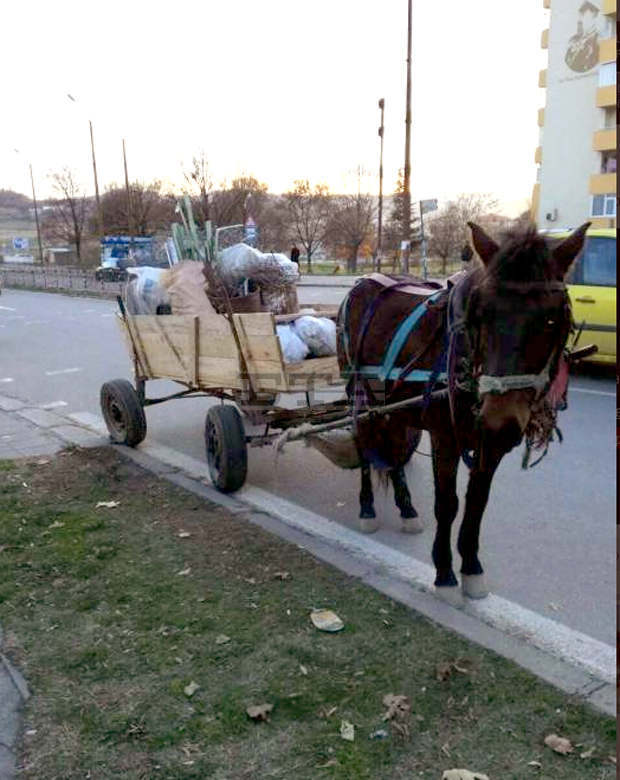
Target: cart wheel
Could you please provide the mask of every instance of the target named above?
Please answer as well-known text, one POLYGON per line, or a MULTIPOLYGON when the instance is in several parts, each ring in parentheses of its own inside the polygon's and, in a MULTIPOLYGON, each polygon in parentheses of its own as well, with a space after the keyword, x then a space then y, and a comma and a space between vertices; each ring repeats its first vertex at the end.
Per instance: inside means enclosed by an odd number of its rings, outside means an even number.
POLYGON ((145 439, 147 428, 145 414, 138 395, 129 381, 122 378, 103 383, 100 394, 100 403, 104 419, 113 442, 134 447, 145 439))
POLYGON ((205 434, 206 456, 211 478, 216 488, 222 492, 233 492, 241 488, 245 481, 247 473, 247 449, 243 421, 236 407, 229 405, 211 407, 207 414, 205 424, 205 434))

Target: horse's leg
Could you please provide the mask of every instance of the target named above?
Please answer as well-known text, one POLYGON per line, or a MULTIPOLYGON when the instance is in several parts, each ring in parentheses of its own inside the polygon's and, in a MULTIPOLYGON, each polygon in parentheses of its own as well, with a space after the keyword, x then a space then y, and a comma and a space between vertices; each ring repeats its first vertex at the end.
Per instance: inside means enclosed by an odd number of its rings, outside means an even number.
POLYGON ((435 538, 432 550, 432 555, 436 570, 435 586, 439 595, 454 603, 461 600, 457 590, 458 583, 452 567, 451 534, 451 527, 458 510, 458 499, 456 491, 456 483, 459 455, 455 440, 451 432, 431 431, 432 458, 435 493, 435 501, 434 508, 437 525, 435 538))
POLYGON ((463 593, 471 598, 477 599, 486 597, 489 591, 485 581, 484 572, 478 557, 479 537, 482 516, 487 504, 493 475, 503 456, 504 452, 487 447, 477 453, 476 460, 470 475, 466 496, 464 516, 458 538, 458 550, 462 558, 462 564, 461 568, 463 593))
POLYGON ((359 527, 362 532, 367 533, 371 533, 377 530, 379 525, 376 519, 376 515, 374 507, 374 499, 371 478, 371 470, 369 462, 362 459, 361 472, 360 511, 359 520, 359 527))
POLYGON ((401 530, 406 533, 418 533, 424 530, 424 526, 418 518, 418 513, 412 505, 410 491, 409 492, 403 465, 390 470, 389 475, 393 485, 395 502, 400 511, 401 518, 403 519, 401 530))

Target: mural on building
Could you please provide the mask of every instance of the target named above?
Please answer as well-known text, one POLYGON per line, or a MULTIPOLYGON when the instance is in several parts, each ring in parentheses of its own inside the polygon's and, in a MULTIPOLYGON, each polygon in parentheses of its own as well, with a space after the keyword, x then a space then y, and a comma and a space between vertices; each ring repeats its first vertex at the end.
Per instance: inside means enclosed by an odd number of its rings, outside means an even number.
POLYGON ((580 73, 584 73, 595 67, 598 61, 599 9, 590 0, 586 0, 579 7, 577 14, 577 31, 569 40, 565 56, 565 62, 571 70, 580 73))

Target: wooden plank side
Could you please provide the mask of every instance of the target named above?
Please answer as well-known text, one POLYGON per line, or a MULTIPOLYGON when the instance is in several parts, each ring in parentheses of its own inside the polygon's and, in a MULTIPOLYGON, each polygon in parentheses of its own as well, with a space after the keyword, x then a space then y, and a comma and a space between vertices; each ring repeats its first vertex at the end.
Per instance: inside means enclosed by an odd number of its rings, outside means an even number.
POLYGON ((288 387, 279 345, 279 341, 276 335, 273 315, 268 313, 234 315, 241 347, 246 363, 253 389, 257 392, 278 390, 285 391, 288 387))
POLYGON ((236 356, 224 358, 216 357, 209 357, 201 354, 199 357, 198 368, 198 386, 204 388, 215 387, 219 387, 227 389, 244 389, 239 366, 239 362, 236 356))
POLYGON ((328 357, 307 359, 301 362, 286 364, 285 369, 289 387, 298 389, 312 385, 318 388, 322 385, 334 385, 341 384, 343 380, 341 378, 336 356, 330 356, 328 357))
POLYGON ((186 362, 181 356, 190 354, 189 333, 188 325, 192 317, 183 317, 171 315, 137 315, 131 317, 131 324, 143 348, 148 364, 150 378, 172 378, 187 382, 188 374, 186 362))
POLYGON ((268 312, 264 313, 233 314, 236 325, 242 324, 244 332, 250 335, 274 335, 274 319, 271 313, 268 312))

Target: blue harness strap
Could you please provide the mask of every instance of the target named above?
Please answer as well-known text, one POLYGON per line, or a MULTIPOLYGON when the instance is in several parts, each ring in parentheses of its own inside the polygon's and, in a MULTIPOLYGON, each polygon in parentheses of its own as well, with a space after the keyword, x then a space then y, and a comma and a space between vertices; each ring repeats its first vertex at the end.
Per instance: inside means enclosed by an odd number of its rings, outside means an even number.
MULTIPOLYGON (((444 291, 440 290, 433 294, 425 301, 419 304, 402 322, 395 333, 386 352, 383 362, 379 370, 378 378, 384 381, 393 377, 391 375, 394 368, 394 365, 405 343, 424 315, 428 310, 428 305, 438 298, 444 291)), ((410 378, 412 371, 407 377, 406 381, 417 381, 410 378)), ((430 377, 431 372, 424 372, 427 374, 426 379, 430 377)))

